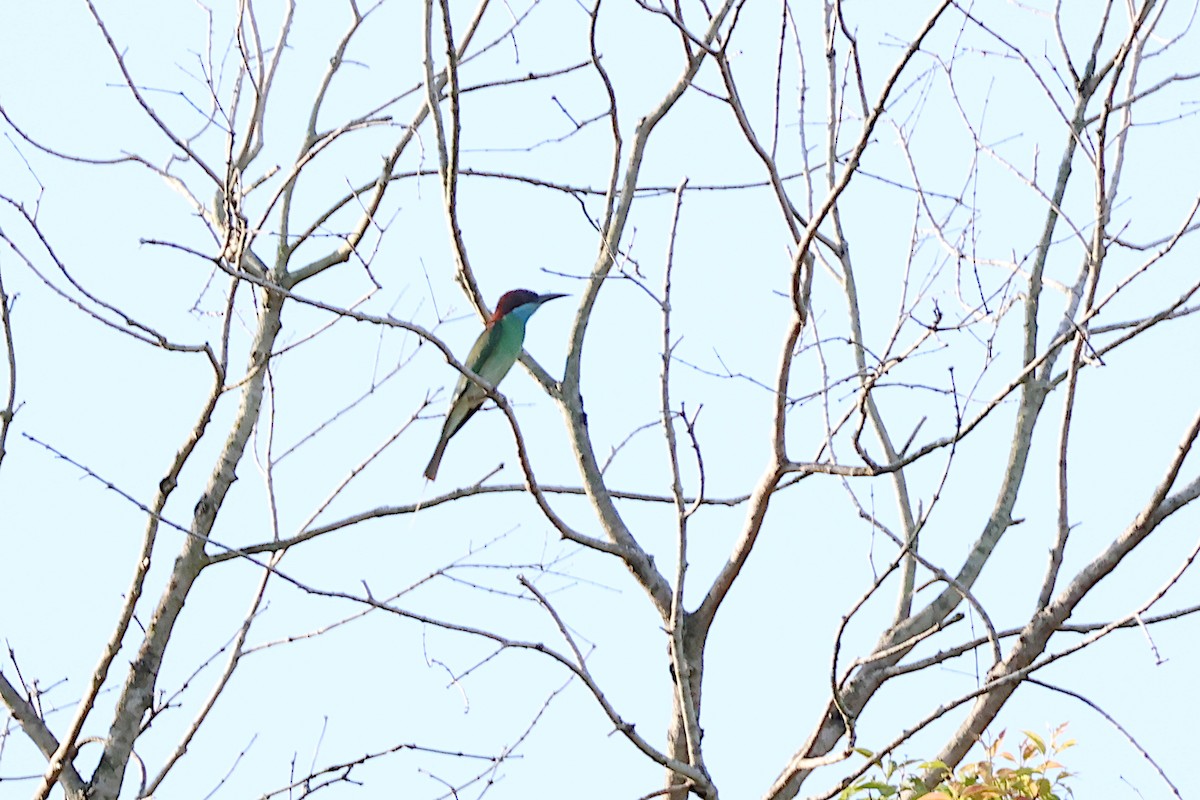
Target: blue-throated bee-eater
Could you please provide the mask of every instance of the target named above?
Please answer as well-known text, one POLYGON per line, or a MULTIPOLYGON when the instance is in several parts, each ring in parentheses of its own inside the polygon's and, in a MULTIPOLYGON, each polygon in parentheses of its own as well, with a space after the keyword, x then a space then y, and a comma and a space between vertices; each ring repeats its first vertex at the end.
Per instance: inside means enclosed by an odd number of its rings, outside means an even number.
MULTIPOLYGON (((499 300, 494 312, 463 363, 473 372, 490 383, 494 388, 505 377, 522 352, 526 323, 543 303, 566 295, 557 293, 539 294, 522 288, 505 293, 499 300)), ((465 375, 461 375, 451 400, 444 425, 431 458, 424 472, 425 477, 431 481, 435 479, 448 442, 479 409, 488 396, 483 388, 465 375)))

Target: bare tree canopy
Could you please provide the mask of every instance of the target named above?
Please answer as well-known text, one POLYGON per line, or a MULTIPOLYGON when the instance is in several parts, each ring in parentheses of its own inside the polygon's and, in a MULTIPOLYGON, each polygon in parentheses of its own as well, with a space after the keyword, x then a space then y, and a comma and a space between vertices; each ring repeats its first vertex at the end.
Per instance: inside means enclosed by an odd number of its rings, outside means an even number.
POLYGON ((142 3, 7 4, 0 14, 0 628, 7 646, 0 663, 0 795, 38 798, 283 797, 860 797, 879 766, 908 759, 909 793, 934 785, 1011 728, 1050 733, 1069 721, 1079 796, 1179 796, 1196 693, 1200 384, 1197 379, 1200 44, 1194 2, 960 3, 600 0, 142 3))

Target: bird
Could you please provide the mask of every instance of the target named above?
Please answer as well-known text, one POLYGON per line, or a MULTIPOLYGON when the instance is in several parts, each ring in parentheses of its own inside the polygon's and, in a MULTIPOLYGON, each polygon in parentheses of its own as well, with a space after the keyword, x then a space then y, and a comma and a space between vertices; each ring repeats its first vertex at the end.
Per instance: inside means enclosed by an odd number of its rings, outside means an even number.
MULTIPOLYGON (((474 344, 463 364, 494 387, 504 378, 521 354, 527 321, 545 302, 567 296, 559 293, 538 294, 526 289, 514 289, 502 295, 484 330, 474 344)), ((433 453, 423 473, 430 482, 435 479, 448 442, 479 409, 488 396, 483 388, 464 374, 460 376, 449 406, 445 421, 433 453)))

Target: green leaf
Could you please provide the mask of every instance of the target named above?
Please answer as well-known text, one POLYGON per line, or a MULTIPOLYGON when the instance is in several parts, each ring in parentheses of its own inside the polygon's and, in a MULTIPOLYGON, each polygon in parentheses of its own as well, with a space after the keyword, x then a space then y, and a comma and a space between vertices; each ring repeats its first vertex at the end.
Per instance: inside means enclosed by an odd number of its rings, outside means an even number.
POLYGON ((860 785, 860 788, 874 790, 880 792, 883 797, 890 797, 898 792, 897 788, 886 783, 875 781, 871 781, 860 785))

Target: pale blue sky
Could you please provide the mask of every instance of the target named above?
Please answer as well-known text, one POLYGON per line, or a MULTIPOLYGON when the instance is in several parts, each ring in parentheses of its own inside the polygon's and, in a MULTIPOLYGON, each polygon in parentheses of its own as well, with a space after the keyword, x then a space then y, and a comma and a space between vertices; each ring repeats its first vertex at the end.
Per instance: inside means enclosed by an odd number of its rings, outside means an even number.
MULTIPOLYGON (((14 309, 20 407, 0 470, 0 629, 26 677, 47 688, 46 705, 69 706, 86 682, 126 591, 145 518, 136 507, 25 436, 37 437, 146 503, 195 418, 212 375, 203 356, 164 353, 99 325, 49 290, 6 245, 0 266, 14 309)), ((201 799, 232 769, 217 797, 259 797, 309 769, 404 743, 489 755, 513 743, 568 674, 537 654, 506 652, 453 686, 447 677, 490 657, 488 644, 374 613, 321 636, 248 655, 201 733, 158 796, 201 799)), ((561 542, 526 495, 487 496, 354 526, 294 549, 280 569, 320 590, 389 596, 458 558, 488 567, 453 572, 492 591, 441 578, 411 593, 406 608, 563 647, 551 621, 519 592, 517 573, 536 579, 591 654, 588 664, 613 704, 659 747, 670 710, 665 638, 653 610, 619 563, 561 542)), ((816 476, 778 495, 762 538, 715 624, 708 650, 703 727, 709 769, 726 798, 759 797, 803 740, 827 699, 832 631, 894 551, 853 511, 839 479, 816 476)), ((412 334, 344 320, 276 362, 275 457, 360 397, 403 359, 407 366, 276 466, 280 535, 293 535, 341 480, 438 391, 434 404, 320 517, 324 521, 469 485, 503 462, 495 482, 519 482, 511 434, 500 413, 480 413, 450 446, 436 485, 420 479, 455 372, 412 334)), ((686 194, 675 255, 675 401, 697 409, 710 497, 747 494, 766 467, 772 383, 787 318, 788 236, 769 190, 686 194)), ((206 229, 179 195, 143 167, 65 164, 21 142, 7 125, 0 147, 0 192, 36 211, 55 252, 87 290, 181 343, 216 341, 226 282, 200 259, 140 241, 169 240, 211 253, 206 229)), ((1072 539, 1067 576, 1121 531, 1144 501, 1197 405, 1194 320, 1166 324, 1083 374, 1072 442, 1072 539)), ((133 151, 161 166, 172 149, 132 103, 84 3, 58 1, 0 7, 0 103, 26 133, 53 148, 100 160, 133 151)), ((923 57, 901 81, 893 118, 907 130, 919 176, 939 216, 961 197, 946 230, 966 233, 979 260, 1023 260, 1037 244, 1046 207, 1011 171, 974 149, 935 61, 923 57)), ((551 145, 581 121, 605 110, 596 73, 582 69, 552 80, 464 94, 464 167, 534 175, 603 190, 612 159, 606 119, 551 145)), ((960 317, 954 269, 923 216, 914 226, 915 195, 884 180, 912 183, 893 126, 882 124, 844 207, 871 345, 887 345, 910 252, 914 287, 931 277, 917 317, 960 317)), ((1180 785, 1190 775, 1185 746, 1197 705, 1195 623, 1190 618, 1151 629, 1161 664, 1141 632, 1123 633, 1038 675, 1087 696, 1124 725, 1180 785)), ((515 286, 579 294, 599 243, 575 198, 509 181, 461 179, 463 237, 487 302, 515 286)), ((489 797, 636 798, 660 786, 662 772, 615 732, 578 681, 570 683, 502 772, 489 797)), ((387 226, 369 267, 383 287, 361 310, 432 327, 463 355, 480 328, 456 285, 436 175, 396 183, 379 217, 387 226)), ((962 112, 996 154, 1049 186, 1065 137, 1059 117, 1025 66, 957 15, 928 42, 940 54, 959 42, 954 70, 962 112)), ((658 416, 661 334, 658 308, 632 283, 615 281, 601 294, 585 351, 584 399, 600 457, 658 416)), ((1130 146, 1117 216, 1129 241, 1154 242, 1178 227, 1200 187, 1193 83, 1150 99, 1130 146)), ((994 343, 949 332, 878 395, 900 441, 925 417, 918 443, 948 433, 955 404, 942 392, 951 365, 968 416, 1010 378, 1020 355, 1019 310, 999 325, 994 343)), ((192 2, 99 4, 137 79, 168 123, 197 134, 206 111, 198 55, 206 50, 204 16, 192 2)), ((1099 714, 1064 696, 1026 685, 992 731, 1069 727, 1080 744, 1064 756, 1077 797, 1164 797, 1167 787, 1099 714)), ((1054 530, 1058 393, 1053 394, 1012 528, 976 589, 998 628, 1021 624, 1032 606, 1054 530)), ((651 140, 641 184, 669 187, 762 181, 762 170, 720 100, 689 92, 651 140)), ((991 508, 1012 425, 1011 403, 960 447, 923 537, 926 556, 954 572, 991 508)), ((325 128, 415 86, 422 76, 417 3, 386 4, 355 46, 329 100, 325 128)), ((680 45, 670 26, 625 0, 607 0, 599 47, 618 92, 625 136, 677 77, 680 45)), ((300 3, 255 174, 293 159, 318 78, 348 20, 344 4, 300 3)), ((237 631, 260 571, 231 562, 202 575, 171 646, 158 686, 174 690, 237 631)), ((585 58, 586 16, 575 2, 542 2, 510 39, 462 68, 464 86, 569 66, 585 58)), ((862 717, 858 744, 875 749, 947 698, 971 690, 989 663, 982 654, 888 685, 862 717)), ((1174 571, 1196 540, 1196 512, 1187 509, 1156 535, 1072 621, 1105 620, 1136 608, 1174 571)), ((395 121, 335 145, 300 183, 298 217, 370 179, 421 99, 412 94, 387 109, 395 121)), ((407 752, 355 770, 366 787, 337 786, 324 797, 433 796, 485 763, 407 752)), ((559 413, 522 369, 504 382, 543 482, 578 484, 559 413)), ((778 4, 747 3, 734 64, 757 124, 768 131, 778 4)), ((250 636, 251 647, 304 634, 358 612, 361 606, 306 594, 277 580, 250 636)), ((901 46, 929 12, 848 3, 873 101, 901 46)), ((1159 309, 1195 280, 1196 247, 1189 239, 1102 315, 1107 324, 1159 309)), ((213 536, 230 547, 271 539, 263 479, 248 455, 213 536)), ((666 194, 638 199, 624 244, 651 290, 659 291, 673 199, 666 194)), ((980 2, 972 6, 1050 77, 1063 66, 1045 16, 1027 7, 980 2)), ((692 524, 688 599, 696 598, 728 555, 746 510, 705 509, 692 524)), ((624 445, 609 471, 613 488, 667 494, 669 473, 659 430, 649 428, 624 445)), ((852 373, 842 298, 826 272, 817 271, 813 313, 836 380, 852 373)), ((210 665, 137 746, 153 772, 173 747, 217 673, 210 665)), ((166 513, 186 525, 237 403, 226 397, 166 513)), ((552 375, 561 374, 574 300, 559 300, 531 320, 526 348, 552 375)), ((1186 38, 1144 66, 1143 84, 1199 70, 1188 7, 1171 6, 1161 29, 1186 38)), ((673 571, 674 517, 669 507, 624 504, 631 526, 665 572, 673 571)), ((333 305, 351 305, 372 286, 362 264, 349 263, 302 285, 301 293, 333 305)), ((789 173, 802 164, 793 52, 786 53, 779 163, 789 173)), ((884 589, 847 633, 841 665, 868 651, 891 610, 895 591, 884 589)), ((824 148, 824 80, 820 47, 807 40, 809 147, 824 148)), ((823 436, 817 401, 794 408, 788 442, 795 459, 814 458, 823 436)), ((44 764, 19 732, 10 731, 0 755, 0 778, 39 773, 44 764)), ((67 284, 7 204, 0 226, 58 287, 67 284)), ((898 530, 889 479, 853 483, 860 503, 898 530)), ((950 454, 940 452, 908 474, 914 496, 931 503, 950 454)), ((290 307, 281 344, 300 342, 331 319, 324 311, 290 307)), ((961 717, 949 715, 900 749, 903 757, 931 757, 961 717)), ((1048 275, 1072 280, 1082 251, 1061 226, 1048 275)), ((157 598, 181 534, 164 528, 146 593, 157 598)), ((1098 3, 1084 3, 1064 33, 1081 63, 1098 3)), ((555 509, 587 535, 602 535, 583 500, 556 497, 555 509)), ((820 364, 811 348, 798 357, 792 395, 819 389, 820 364)), ((428 126, 398 169, 436 169, 436 145, 428 126)), ((1147 256, 1114 247, 1101 295, 1147 256)), ((1154 611, 1194 605, 1199 587, 1189 573, 1154 611)), ((214 59, 226 52, 232 3, 215 3, 214 59)), ((496 4, 475 41, 487 43, 512 23, 509 8, 496 4)), ((241 364, 254 307, 242 292, 233 364, 241 364)), ((1090 184, 1085 177, 1067 195, 1068 212, 1087 219, 1090 184)), ((970 615, 922 655, 982 632, 970 615)), ((257 3, 264 40, 274 38, 279 4, 257 3)), ((196 146, 220 165, 224 140, 210 129, 196 146)), ((114 687, 84 734, 103 736, 114 687)), ((33 783, 3 781, 0 798, 29 796, 33 783)), ((853 402, 850 385, 830 392, 836 410, 853 402)), ((698 84, 719 92, 719 76, 709 67, 698 84)), ((982 266, 989 288, 1002 285, 998 267, 982 266)), ((816 36, 821 15, 797 7, 816 36)), ((964 266, 962 293, 978 291, 964 266)), ((224 97, 237 60, 227 56, 224 97)), ((301 259, 333 246, 323 237, 301 259)), ((268 452, 262 426, 254 450, 268 452)))

